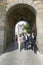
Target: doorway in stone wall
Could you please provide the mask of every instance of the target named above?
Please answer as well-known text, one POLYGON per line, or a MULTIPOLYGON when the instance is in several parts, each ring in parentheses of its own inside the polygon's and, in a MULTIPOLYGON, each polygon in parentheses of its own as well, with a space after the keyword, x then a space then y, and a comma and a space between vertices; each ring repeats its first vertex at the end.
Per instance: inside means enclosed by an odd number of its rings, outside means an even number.
POLYGON ((23 21, 19 21, 15 26, 15 43, 16 49, 17 47, 19 51, 19 42, 20 44, 20 49, 22 44, 22 48, 23 47, 22 43, 23 41, 23 34, 27 33, 26 28, 25 30, 25 26, 27 26, 27 23, 29 25, 27 22, 22 20, 23 21), (20 37, 21 34, 21 40, 19 39, 20 37))
POLYGON ((15 36, 15 25, 20 21, 25 21, 30 24, 31 28, 31 31, 34 31, 35 35, 37 35, 36 24, 36 13, 35 9, 31 6, 27 4, 17 4, 13 6, 8 10, 8 11, 6 15, 6 33, 7 31, 6 36, 6 49, 10 44, 11 46, 13 42, 13 46, 15 47, 15 38, 14 40, 15 36))

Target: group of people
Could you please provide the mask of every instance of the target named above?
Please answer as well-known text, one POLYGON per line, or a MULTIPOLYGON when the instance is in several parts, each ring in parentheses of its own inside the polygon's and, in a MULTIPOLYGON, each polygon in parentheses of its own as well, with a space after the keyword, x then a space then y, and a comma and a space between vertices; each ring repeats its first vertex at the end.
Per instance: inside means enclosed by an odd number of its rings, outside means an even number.
POLYGON ((18 49, 21 50, 22 48, 27 49, 30 44, 30 49, 31 47, 32 51, 33 49, 36 54, 36 50, 37 46, 35 42, 36 42, 36 35, 32 32, 31 34, 23 33, 19 35, 17 39, 18 43, 18 49))

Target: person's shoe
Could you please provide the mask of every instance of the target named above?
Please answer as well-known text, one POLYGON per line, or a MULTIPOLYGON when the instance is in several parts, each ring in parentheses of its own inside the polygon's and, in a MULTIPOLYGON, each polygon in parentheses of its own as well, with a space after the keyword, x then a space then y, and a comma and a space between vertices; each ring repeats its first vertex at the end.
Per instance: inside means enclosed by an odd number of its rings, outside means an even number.
POLYGON ((31 46, 31 48, 33 52, 33 48, 31 46))
POLYGON ((36 53, 38 52, 34 51, 35 54, 38 54, 36 53))

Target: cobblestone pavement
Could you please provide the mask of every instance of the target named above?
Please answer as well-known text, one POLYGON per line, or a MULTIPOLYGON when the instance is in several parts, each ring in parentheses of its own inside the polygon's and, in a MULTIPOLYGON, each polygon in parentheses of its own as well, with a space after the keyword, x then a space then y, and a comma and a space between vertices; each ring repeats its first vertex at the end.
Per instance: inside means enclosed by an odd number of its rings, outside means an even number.
POLYGON ((26 50, 22 49, 20 52, 17 48, 17 50, 14 50, 9 52, 3 53, 0 57, 0 65, 43 65, 43 59, 41 55, 40 54, 36 54, 31 50, 26 50))

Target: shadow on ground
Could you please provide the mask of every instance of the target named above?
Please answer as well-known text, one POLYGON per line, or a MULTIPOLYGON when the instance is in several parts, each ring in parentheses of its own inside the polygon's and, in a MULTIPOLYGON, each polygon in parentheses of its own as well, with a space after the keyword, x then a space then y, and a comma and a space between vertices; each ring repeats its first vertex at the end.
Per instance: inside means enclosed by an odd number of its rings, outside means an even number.
MULTIPOLYGON (((11 42, 13 43, 10 43, 4 51, 3 53, 5 53, 17 50, 18 48, 18 43, 16 42, 17 43, 11 42)), ((29 44, 26 45, 26 47, 22 44, 20 48, 20 51, 22 51, 22 49, 27 50, 32 50, 31 47, 31 45, 29 44)), ((38 51, 38 49, 35 49, 35 51, 38 51)))
POLYGON ((18 43, 17 43, 11 42, 13 43, 10 43, 4 51, 3 53, 11 52, 11 51, 19 49, 18 48, 18 43))

